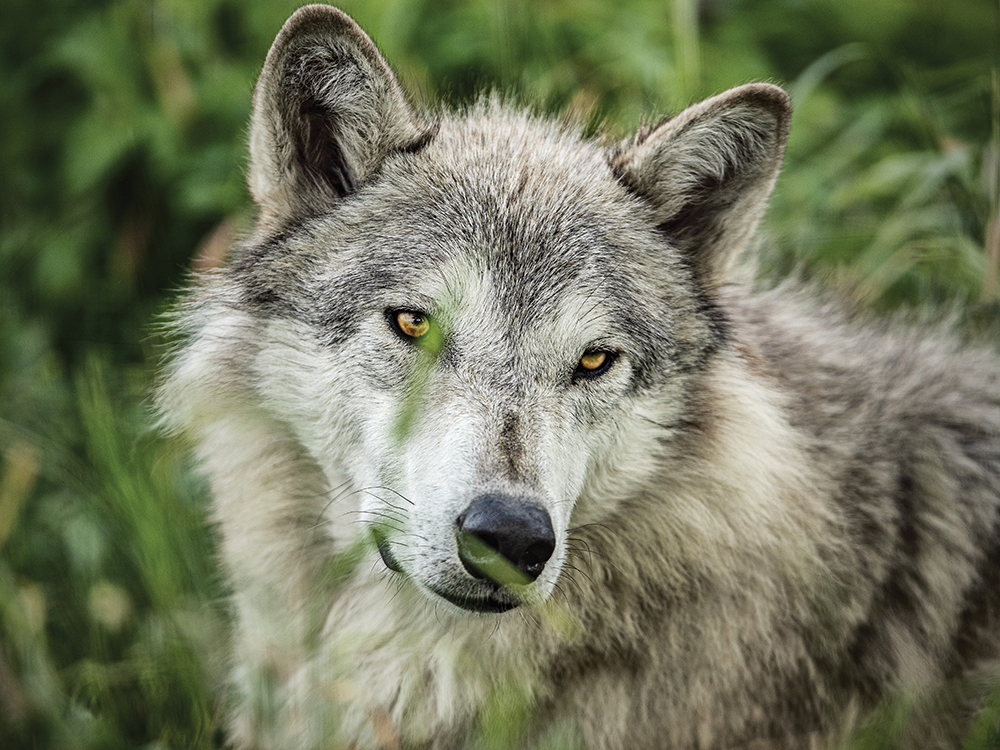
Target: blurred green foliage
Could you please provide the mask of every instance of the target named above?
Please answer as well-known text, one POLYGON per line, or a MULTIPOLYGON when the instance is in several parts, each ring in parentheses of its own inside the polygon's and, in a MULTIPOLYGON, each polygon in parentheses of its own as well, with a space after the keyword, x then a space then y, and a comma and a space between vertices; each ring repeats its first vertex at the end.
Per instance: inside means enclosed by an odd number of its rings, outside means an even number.
MULTIPOLYGON (((153 435, 146 399, 159 350, 153 320, 196 262, 210 263, 249 219, 251 207, 242 179, 251 89, 272 38, 296 4, 281 0, 6 0, 0 15, 0 391, 0 746, 6 748, 217 747, 221 679, 225 621, 202 488, 191 476, 180 448, 153 435)), ((960 305, 970 325, 995 325, 1000 297, 998 202, 1000 162, 1000 6, 993 0, 627 0, 367 0, 342 5, 378 42, 418 104, 467 103, 491 85, 547 111, 572 110, 594 130, 624 138, 641 118, 652 119, 732 85, 764 78, 790 87, 796 107, 786 167, 764 229, 767 272, 822 275, 863 303, 882 307, 960 305)), ((497 726, 490 748, 518 731, 497 726)), ((984 728, 968 747, 994 747, 984 728)))

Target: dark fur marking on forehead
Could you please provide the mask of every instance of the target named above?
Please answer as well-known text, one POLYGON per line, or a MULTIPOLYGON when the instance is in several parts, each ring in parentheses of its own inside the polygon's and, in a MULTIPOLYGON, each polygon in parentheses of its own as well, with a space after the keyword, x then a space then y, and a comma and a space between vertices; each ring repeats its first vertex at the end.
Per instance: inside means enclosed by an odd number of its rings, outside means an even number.
POLYGON ((523 462, 524 448, 520 433, 520 424, 517 414, 510 412, 504 418, 499 437, 499 449, 502 455, 506 459, 509 478, 513 480, 518 478, 522 471, 521 464, 523 462))
POLYGON ((556 311, 563 298, 561 292, 567 289, 585 270, 582 262, 568 253, 555 252, 543 241, 516 233, 514 227, 508 224, 506 238, 492 246, 486 264, 492 280, 494 291, 500 301, 499 308, 505 311, 512 329, 517 329, 547 313, 556 311))

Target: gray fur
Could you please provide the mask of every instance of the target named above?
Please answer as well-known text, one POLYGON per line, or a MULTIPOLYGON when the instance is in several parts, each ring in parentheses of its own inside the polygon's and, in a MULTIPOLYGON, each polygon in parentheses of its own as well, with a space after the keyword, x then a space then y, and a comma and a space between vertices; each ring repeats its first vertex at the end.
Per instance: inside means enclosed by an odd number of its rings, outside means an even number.
MULTIPOLYGON (((332 7, 310 6, 297 11, 276 39, 257 86, 251 136, 251 189, 261 211, 257 229, 226 269, 196 285, 177 318, 186 338, 168 367, 158 398, 167 425, 190 436, 211 485, 235 612, 232 741, 239 748, 465 748, 500 695, 524 707, 522 747, 557 747, 557 736, 589 749, 828 747, 888 694, 926 695, 959 684, 967 719, 983 697, 973 676, 993 673, 1000 625, 1000 363, 994 353, 958 344, 948 332, 853 320, 791 285, 760 293, 739 280, 731 267, 763 213, 780 165, 789 119, 789 100, 779 88, 759 83, 720 94, 618 147, 581 139, 574 129, 489 101, 429 124, 410 110, 391 72, 361 29, 332 7), (490 492, 524 499, 551 515, 557 547, 537 581, 499 590, 470 575, 457 559, 454 520, 472 499, 490 492), (433 352, 405 340, 392 329, 396 310, 425 312, 441 333, 433 352), (598 377, 581 370, 580 357, 596 350, 617 358, 598 377), (502 614, 472 613, 450 601, 521 604, 502 614), (361 563, 332 577, 330 562, 354 550, 361 563)), ((924 734, 927 743, 958 736, 924 734)))

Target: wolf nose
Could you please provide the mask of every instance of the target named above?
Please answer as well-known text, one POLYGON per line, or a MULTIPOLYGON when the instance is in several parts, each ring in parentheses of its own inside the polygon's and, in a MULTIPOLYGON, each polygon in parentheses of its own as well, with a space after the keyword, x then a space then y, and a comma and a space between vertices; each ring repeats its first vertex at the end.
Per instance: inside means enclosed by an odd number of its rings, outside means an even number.
POLYGON ((467 571, 476 578, 488 579, 500 584, 527 583, 536 580, 555 549, 555 536, 549 514, 540 505, 499 494, 482 496, 473 501, 459 516, 456 522, 459 557, 467 571), (502 560, 497 559, 498 554, 507 560, 516 570, 502 560))

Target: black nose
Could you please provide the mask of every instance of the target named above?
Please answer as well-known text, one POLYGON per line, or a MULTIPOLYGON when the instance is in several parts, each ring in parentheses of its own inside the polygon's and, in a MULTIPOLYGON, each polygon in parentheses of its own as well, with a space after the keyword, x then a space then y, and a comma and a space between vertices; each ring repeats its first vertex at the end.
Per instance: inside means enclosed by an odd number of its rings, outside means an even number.
POLYGON ((528 583, 538 578, 555 548, 555 537, 549 514, 537 504, 500 494, 477 497, 456 520, 459 557, 470 574, 479 579, 488 579, 501 584, 528 583), (497 553, 517 569, 511 572, 509 565, 497 560, 497 553))

